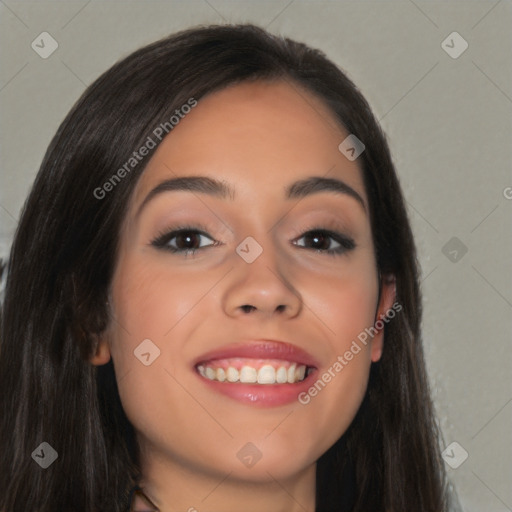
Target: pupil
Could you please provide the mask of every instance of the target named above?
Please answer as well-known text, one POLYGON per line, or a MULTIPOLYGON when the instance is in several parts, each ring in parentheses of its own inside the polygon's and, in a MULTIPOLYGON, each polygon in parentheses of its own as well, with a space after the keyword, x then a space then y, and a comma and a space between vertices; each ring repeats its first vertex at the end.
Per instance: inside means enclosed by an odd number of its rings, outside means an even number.
POLYGON ((322 247, 325 245, 326 238, 324 234, 317 234, 313 235, 309 235, 308 238, 314 243, 318 243, 319 240, 322 247))
POLYGON ((189 245, 192 240, 192 244, 194 245, 194 239, 198 236, 193 234, 192 235, 188 234, 186 235, 182 234, 177 236, 177 240, 176 240, 178 248, 189 248, 191 247, 187 247, 188 243, 189 245), (179 244, 180 240, 185 240, 184 244, 179 244), (183 247, 183 245, 187 246, 183 247))

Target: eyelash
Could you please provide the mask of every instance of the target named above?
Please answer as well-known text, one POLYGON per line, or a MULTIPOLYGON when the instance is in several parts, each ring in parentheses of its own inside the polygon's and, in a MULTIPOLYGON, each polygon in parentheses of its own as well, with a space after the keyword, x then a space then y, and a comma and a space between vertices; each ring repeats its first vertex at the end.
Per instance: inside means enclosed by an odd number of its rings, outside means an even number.
MULTIPOLYGON (((151 246, 168 251, 174 254, 184 254, 185 256, 192 255, 197 251, 205 248, 191 249, 181 249, 170 247, 169 242, 179 235, 184 234, 191 233, 209 238, 213 240, 207 233, 208 229, 203 225, 198 224, 194 226, 188 225, 178 226, 170 230, 162 232, 151 242, 151 246)), ((336 256, 341 255, 347 251, 353 250, 356 246, 354 240, 340 233, 318 226, 313 226, 302 232, 299 239, 307 235, 320 233, 332 239, 339 244, 339 247, 332 249, 313 249, 298 245, 299 247, 332 256, 336 256)), ((215 241, 216 242, 208 247, 218 246, 219 242, 215 241)))

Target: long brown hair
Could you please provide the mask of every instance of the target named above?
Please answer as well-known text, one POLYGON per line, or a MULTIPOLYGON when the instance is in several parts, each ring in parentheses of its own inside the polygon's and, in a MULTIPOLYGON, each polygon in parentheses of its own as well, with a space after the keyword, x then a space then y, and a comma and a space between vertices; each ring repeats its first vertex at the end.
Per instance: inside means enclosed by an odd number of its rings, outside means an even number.
POLYGON ((446 510, 445 474, 439 447, 440 436, 433 411, 420 336, 421 304, 415 247, 400 187, 385 138, 366 100, 345 74, 319 51, 289 39, 276 37, 253 25, 194 27, 140 49, 113 66, 90 85, 62 123, 49 147, 24 208, 10 255, 0 339, 0 511, 123 512, 128 506, 129 489, 136 483, 140 468, 134 430, 124 414, 118 393, 113 363, 95 367, 87 361, 94 351, 95 334, 103 331, 108 323, 107 294, 115 266, 120 227, 131 193, 149 158, 132 170, 102 199, 96 193, 145 141, 155 127, 191 98, 199 99, 212 92, 246 80, 284 80, 301 86, 321 98, 348 132, 357 136, 367 147, 358 159, 364 178, 379 273, 396 276, 396 299, 404 308, 385 328, 385 347, 381 361, 372 365, 367 393, 354 421, 342 438, 318 460, 316 511, 389 512, 438 512, 446 510), (53 446, 59 459, 44 470, 30 456, 43 441, 53 446))

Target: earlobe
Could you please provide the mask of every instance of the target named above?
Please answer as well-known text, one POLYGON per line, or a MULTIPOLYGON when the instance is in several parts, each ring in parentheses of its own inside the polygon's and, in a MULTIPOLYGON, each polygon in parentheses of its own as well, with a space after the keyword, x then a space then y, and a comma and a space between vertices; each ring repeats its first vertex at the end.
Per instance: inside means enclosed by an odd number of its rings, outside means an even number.
POLYGON ((379 361, 382 355, 384 342, 384 327, 390 320, 389 312, 393 309, 393 305, 396 300, 396 279, 394 275, 384 275, 381 279, 381 294, 374 326, 377 332, 372 339, 371 352, 371 361, 375 362, 379 361))
POLYGON ((110 348, 108 342, 106 338, 98 338, 96 346, 94 355, 90 359, 91 364, 96 365, 103 365, 109 362, 111 357, 110 348))

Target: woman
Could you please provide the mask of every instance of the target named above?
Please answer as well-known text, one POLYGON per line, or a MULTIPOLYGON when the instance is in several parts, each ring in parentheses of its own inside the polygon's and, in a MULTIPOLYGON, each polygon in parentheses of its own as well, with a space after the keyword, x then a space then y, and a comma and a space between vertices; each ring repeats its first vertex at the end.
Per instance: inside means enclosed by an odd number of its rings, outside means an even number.
POLYGON ((420 336, 421 309, 415 248, 401 192, 385 138, 365 100, 350 80, 320 52, 251 25, 202 27, 185 31, 136 51, 106 72, 89 87, 61 125, 48 150, 24 210, 11 253, 3 314, 0 363, 2 464, 0 468, 0 510, 128 511, 133 510, 443 511, 449 507, 438 432, 430 398, 420 336))

